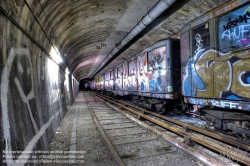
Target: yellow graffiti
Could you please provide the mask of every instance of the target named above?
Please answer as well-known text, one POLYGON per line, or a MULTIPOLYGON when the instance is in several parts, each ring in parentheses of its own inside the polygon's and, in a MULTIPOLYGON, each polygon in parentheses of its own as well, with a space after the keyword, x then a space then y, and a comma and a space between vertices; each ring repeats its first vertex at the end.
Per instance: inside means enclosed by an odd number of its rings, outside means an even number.
POLYGON ((204 90, 197 90, 196 97, 209 97, 220 98, 222 92, 230 91, 238 96, 243 97, 250 98, 250 90, 249 86, 243 85, 240 76, 241 72, 250 71, 250 54, 248 51, 244 51, 235 53, 231 53, 223 54, 212 49, 203 53, 203 54, 195 63, 195 68, 198 74, 204 82, 206 89, 204 90), (232 58, 237 59, 232 62, 232 58))

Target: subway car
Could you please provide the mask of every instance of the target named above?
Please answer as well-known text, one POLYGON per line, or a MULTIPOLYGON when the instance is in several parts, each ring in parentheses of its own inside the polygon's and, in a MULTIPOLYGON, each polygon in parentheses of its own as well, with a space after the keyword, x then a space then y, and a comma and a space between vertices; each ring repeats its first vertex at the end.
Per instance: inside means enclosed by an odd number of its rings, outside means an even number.
POLYGON ((185 106, 191 107, 193 111, 199 111, 204 116, 208 126, 212 129, 219 129, 242 138, 244 142, 250 143, 249 139, 250 137, 249 113, 250 109, 250 5, 248 0, 235 0, 230 1, 198 18, 182 28, 180 40, 181 44, 181 53, 182 95, 184 99, 185 106))
POLYGON ((180 96, 181 98, 181 84, 180 47, 180 43, 179 39, 168 38, 168 39, 160 41, 156 43, 135 55, 104 74, 97 77, 96 82, 97 88, 104 93, 110 96, 121 97, 130 97, 132 100, 132 102, 142 107, 147 108, 153 111, 164 113, 167 109, 171 110, 177 107, 181 107, 180 96))

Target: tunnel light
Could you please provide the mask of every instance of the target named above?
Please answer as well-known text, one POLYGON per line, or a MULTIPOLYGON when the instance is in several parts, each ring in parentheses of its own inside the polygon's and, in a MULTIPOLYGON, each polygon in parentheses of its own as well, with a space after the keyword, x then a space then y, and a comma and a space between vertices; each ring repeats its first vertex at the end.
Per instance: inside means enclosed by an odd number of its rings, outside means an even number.
POLYGON ((70 72, 68 68, 66 68, 65 73, 68 75, 70 72))
POLYGON ((63 61, 59 52, 57 48, 54 46, 55 47, 51 47, 51 49, 50 54, 52 58, 57 62, 55 63, 62 63, 63 61))

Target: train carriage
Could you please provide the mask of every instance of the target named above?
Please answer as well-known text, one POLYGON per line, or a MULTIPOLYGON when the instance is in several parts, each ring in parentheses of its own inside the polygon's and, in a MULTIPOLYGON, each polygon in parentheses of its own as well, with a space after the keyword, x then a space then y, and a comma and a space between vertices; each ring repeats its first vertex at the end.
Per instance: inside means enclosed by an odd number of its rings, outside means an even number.
POLYGON ((181 42, 182 86, 182 93, 185 103, 189 106, 193 106, 194 111, 201 110, 202 115, 204 115, 208 124, 213 128, 217 128, 238 135, 250 136, 249 125, 249 119, 242 112, 250 111, 250 42, 249 38, 250 32, 250 6, 249 1, 245 0, 230 1, 219 7, 196 19, 184 27, 181 32, 181 42))
POLYGON ((249 100, 250 98, 250 66, 250 52, 249 54, 250 46, 249 38, 250 30, 250 5, 248 4, 241 6, 240 8, 234 9, 244 1, 235 1, 224 5, 220 8, 211 12, 200 18, 192 22, 182 30, 181 40, 182 72, 182 93, 187 103, 208 106, 214 106, 224 108, 243 110, 250 110, 249 100))

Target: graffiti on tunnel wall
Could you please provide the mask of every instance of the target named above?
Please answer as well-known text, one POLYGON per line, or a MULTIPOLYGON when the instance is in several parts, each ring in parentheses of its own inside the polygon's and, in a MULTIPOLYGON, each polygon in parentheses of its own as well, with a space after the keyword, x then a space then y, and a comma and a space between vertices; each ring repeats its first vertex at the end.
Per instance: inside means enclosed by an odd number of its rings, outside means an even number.
MULTIPOLYGON (((210 46, 210 36, 208 23, 203 24, 197 28, 193 29, 192 43, 193 51, 192 56, 186 64, 185 69, 183 72, 183 94, 186 96, 212 98, 236 100, 242 100, 250 98, 250 54, 249 50, 250 42, 250 11, 249 13, 250 5, 246 5, 219 18, 217 30, 218 30, 218 50, 210 46)), ((187 37, 184 34, 182 38, 187 37)))
MULTIPOLYGON (((37 144, 40 139, 46 132, 53 120, 58 117, 61 113, 62 109, 57 110, 57 112, 51 112, 50 117, 43 123, 39 123, 37 119, 39 114, 40 114, 34 105, 36 96, 35 95, 34 71, 33 72, 30 50, 25 48, 12 48, 8 54, 8 58, 1 74, 1 98, 2 116, 3 136, 5 143, 5 151, 8 152, 16 149, 13 145, 14 139, 17 139, 17 136, 12 132, 15 130, 21 130, 23 134, 28 135, 27 132, 29 132, 30 137, 26 142, 24 151, 19 156, 17 162, 21 159, 25 162, 27 160, 24 156, 29 154, 37 144), (23 125, 25 129, 20 129, 23 125)), ((7 164, 8 165, 15 162, 11 152, 9 155, 8 160, 6 160, 7 164)), ((23 137, 18 135, 19 140, 17 141, 22 141, 23 137)), ((41 77, 43 79, 45 78, 41 77)))

